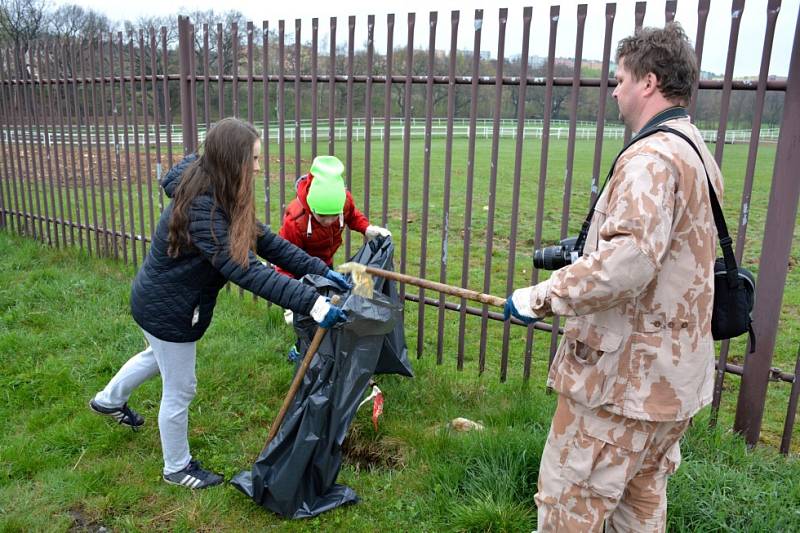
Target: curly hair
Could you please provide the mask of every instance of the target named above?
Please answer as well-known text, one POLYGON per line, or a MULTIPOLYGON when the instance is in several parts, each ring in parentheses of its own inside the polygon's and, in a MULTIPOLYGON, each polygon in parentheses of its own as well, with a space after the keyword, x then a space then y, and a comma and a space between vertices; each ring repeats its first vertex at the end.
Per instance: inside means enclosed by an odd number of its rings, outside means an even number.
POLYGON ((188 167, 175 193, 173 210, 169 221, 168 252, 171 257, 176 257, 185 249, 191 246, 191 238, 188 230, 190 206, 196 197, 213 191, 214 205, 212 216, 218 207, 229 220, 229 248, 232 259, 245 269, 248 265, 248 252, 255 248, 255 242, 261 231, 255 219, 254 192, 253 149, 260 136, 252 124, 235 118, 226 118, 221 120, 210 129, 205 140, 203 154, 188 167))
POLYGON ((688 103, 691 98, 694 86, 699 76, 698 66, 695 53, 681 25, 676 22, 670 22, 663 28, 644 27, 633 35, 620 40, 616 53, 617 62, 624 58, 625 68, 637 81, 652 72, 658 80, 658 89, 665 98, 684 105, 688 103))

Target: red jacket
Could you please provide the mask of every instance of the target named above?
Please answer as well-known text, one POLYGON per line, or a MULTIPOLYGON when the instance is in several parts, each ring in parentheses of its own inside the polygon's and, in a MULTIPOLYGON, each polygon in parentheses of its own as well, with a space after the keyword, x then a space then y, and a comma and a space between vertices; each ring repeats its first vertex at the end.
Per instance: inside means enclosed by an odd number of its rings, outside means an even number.
MULTIPOLYGON (((309 174, 298 179, 296 183, 297 196, 287 205, 279 235, 305 251, 310 255, 322 259, 330 268, 332 264, 334 255, 342 243, 343 224, 345 224, 352 230, 364 233, 370 221, 356 208, 351 193, 347 190, 342 220, 327 227, 320 225, 313 216, 307 202, 308 190, 314 178, 309 174)), ((277 271, 288 276, 292 276, 289 272, 276 267, 277 271)))

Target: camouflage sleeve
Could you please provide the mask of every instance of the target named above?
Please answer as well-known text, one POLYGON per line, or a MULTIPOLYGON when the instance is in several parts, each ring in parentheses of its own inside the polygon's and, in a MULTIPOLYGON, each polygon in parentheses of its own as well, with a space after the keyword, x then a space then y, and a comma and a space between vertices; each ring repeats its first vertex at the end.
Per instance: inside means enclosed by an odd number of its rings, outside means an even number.
POLYGON ((655 276, 669 247, 673 217, 676 181, 674 168, 655 155, 641 152, 620 161, 608 189, 607 213, 596 213, 593 223, 599 223, 596 249, 584 255, 576 262, 553 273, 551 278, 531 288, 530 295, 531 309, 535 316, 541 317, 550 314, 570 316, 589 314, 610 308, 622 301, 634 298, 643 291, 655 276))

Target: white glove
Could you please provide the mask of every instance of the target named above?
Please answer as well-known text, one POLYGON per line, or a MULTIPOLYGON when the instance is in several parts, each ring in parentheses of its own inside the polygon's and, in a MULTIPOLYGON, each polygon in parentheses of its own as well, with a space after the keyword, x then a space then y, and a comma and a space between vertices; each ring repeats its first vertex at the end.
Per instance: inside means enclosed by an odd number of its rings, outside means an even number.
POLYGON ((327 297, 319 296, 310 313, 311 317, 323 328, 329 329, 338 323, 346 321, 347 316, 344 310, 336 305, 333 305, 327 297))
POLYGON ((288 309, 287 308, 284 312, 284 319, 287 325, 293 325, 293 314, 292 310, 288 309))
POLYGON ((392 236, 391 232, 387 229, 379 226, 370 225, 366 228, 365 235, 368 240, 372 240, 378 237, 390 237, 392 236))
POLYGON ((515 290, 512 294, 512 300, 517 312, 526 317, 533 318, 538 318, 532 310, 531 301, 531 297, 535 286, 531 286, 515 290))
POLYGON ((310 312, 310 316, 318 323, 324 319, 331 307, 328 298, 323 296, 319 296, 316 301, 310 312))

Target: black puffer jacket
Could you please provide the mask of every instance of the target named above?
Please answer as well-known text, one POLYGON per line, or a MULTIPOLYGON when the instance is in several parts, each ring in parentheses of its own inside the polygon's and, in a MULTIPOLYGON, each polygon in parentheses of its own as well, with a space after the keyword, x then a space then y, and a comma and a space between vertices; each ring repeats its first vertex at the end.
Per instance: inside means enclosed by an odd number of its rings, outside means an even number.
MULTIPOLYGON (((311 288, 294 279, 279 274, 272 268, 263 265, 251 251, 249 258, 249 268, 244 270, 229 256, 228 217, 219 207, 213 210, 214 200, 211 195, 200 195, 193 202, 189 211, 189 230, 192 246, 175 259, 168 256, 168 228, 172 203, 163 211, 153 238, 149 253, 133 282, 131 304, 133 317, 142 328, 159 339, 172 342, 192 342, 201 338, 211 321, 218 293, 227 280, 281 306, 308 315, 319 294, 311 288)), ((261 257, 300 277, 308 273, 324 275, 328 270, 325 264, 263 227, 264 233, 258 240, 256 250, 261 257)), ((168 197, 172 197, 184 171, 197 157, 190 155, 169 171, 161 183, 168 197)))

